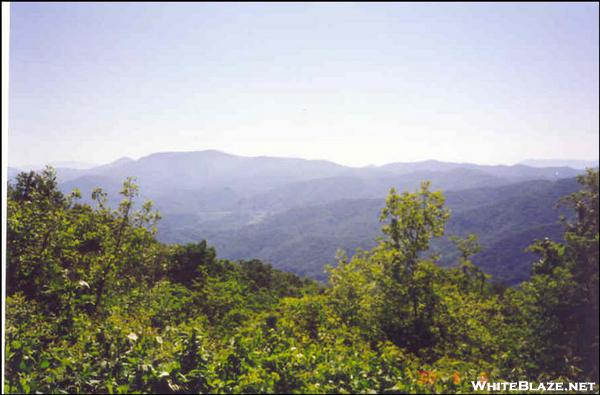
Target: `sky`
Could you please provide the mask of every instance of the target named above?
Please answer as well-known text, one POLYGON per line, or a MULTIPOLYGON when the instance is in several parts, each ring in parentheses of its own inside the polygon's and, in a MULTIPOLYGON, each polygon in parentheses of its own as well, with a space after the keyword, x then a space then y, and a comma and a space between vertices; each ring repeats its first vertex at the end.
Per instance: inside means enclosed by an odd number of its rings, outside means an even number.
POLYGON ((216 149, 238 155, 262 155, 325 159, 352 166, 433 159, 488 164, 511 164, 526 159, 597 159, 599 147, 599 7, 597 3, 483 3, 479 4, 337 3, 220 3, 130 3, 11 3, 10 24, 8 159, 11 166, 67 161, 106 163, 124 156, 138 158, 154 152, 216 149))

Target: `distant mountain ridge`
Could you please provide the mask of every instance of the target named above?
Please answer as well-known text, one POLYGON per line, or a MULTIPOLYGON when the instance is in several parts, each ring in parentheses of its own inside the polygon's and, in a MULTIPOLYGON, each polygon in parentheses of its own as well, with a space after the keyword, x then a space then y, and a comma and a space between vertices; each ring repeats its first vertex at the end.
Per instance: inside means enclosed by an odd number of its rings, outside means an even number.
MULTIPOLYGON (((63 167, 56 168, 60 182, 65 182, 88 176, 101 176, 121 182, 123 178, 130 176, 137 177, 139 183, 151 186, 159 183, 162 187, 173 185, 177 187, 202 188, 220 186, 234 187, 240 183, 242 187, 258 190, 298 182, 337 176, 361 178, 390 177, 418 172, 448 172, 463 169, 478 171, 489 176, 503 178, 507 182, 530 179, 555 179, 573 177, 579 170, 564 166, 536 167, 521 165, 483 165, 434 161, 388 163, 381 166, 351 167, 324 160, 311 160, 294 158, 259 156, 239 156, 213 150, 183 152, 163 152, 151 154, 138 159, 122 158, 111 163, 86 169, 63 167)), ((9 176, 14 175, 18 169, 9 168, 9 176)))
POLYGON ((51 166, 57 168, 63 168, 78 169, 82 170, 89 169, 99 166, 98 164, 94 163, 74 161, 58 161, 56 162, 52 162, 45 164, 32 164, 16 166, 14 168, 25 170, 40 170, 47 166, 51 166))
POLYGON ((534 167, 568 167, 576 169, 598 168, 599 164, 599 160, 578 160, 570 159, 565 160, 559 159, 529 159, 519 162, 519 164, 534 167))
MULTIPOLYGON (((391 163, 380 166, 356 167, 343 166, 329 161, 291 158, 237 156, 214 150, 156 153, 138 159, 122 158, 111 163, 89 169, 56 168, 60 189, 67 193, 77 187, 89 203, 92 189, 100 186, 109 194, 109 204, 116 206, 119 200, 118 193, 125 177, 133 176, 140 187, 141 200, 152 199, 164 218, 159 224, 158 239, 168 242, 187 242, 205 239, 216 245, 224 257, 235 259, 256 257, 270 262, 276 267, 323 279, 323 264, 330 263, 338 247, 353 252, 357 247, 368 248, 378 234, 377 214, 389 189, 414 190, 422 181, 431 180, 433 189, 443 189, 455 214, 448 226, 449 231, 460 234, 467 232, 478 233, 484 245, 483 256, 502 240, 509 244, 519 244, 519 251, 506 262, 504 253, 498 252, 480 264, 503 281, 511 282, 526 275, 518 268, 511 274, 511 267, 525 267, 521 244, 532 235, 556 235, 556 217, 550 197, 554 199, 557 191, 568 193, 577 188, 574 179, 582 170, 566 167, 536 167, 524 165, 499 166, 433 161, 391 163)), ((451 249, 447 241, 440 241, 435 247, 445 251, 443 261, 447 263, 451 249)), ((9 178, 16 176, 18 169, 9 168, 9 178)))

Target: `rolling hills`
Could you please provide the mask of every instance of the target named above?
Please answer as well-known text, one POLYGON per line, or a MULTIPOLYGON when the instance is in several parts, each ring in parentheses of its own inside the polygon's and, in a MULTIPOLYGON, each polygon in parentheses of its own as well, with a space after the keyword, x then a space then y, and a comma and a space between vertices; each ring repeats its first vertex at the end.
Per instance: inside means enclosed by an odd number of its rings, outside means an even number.
MULTIPOLYGON (((390 187, 400 190, 413 190, 424 180, 431 180, 433 189, 443 189, 453 214, 447 226, 447 234, 477 233, 484 248, 474 260, 499 281, 513 284, 527 277, 531 255, 522 251, 534 238, 558 236, 561 230, 554 205, 558 198, 577 189, 574 178, 581 170, 565 167, 537 167, 520 164, 512 166, 496 166, 430 161, 386 164, 382 166, 350 167, 327 161, 290 158, 237 156, 213 150, 157 153, 135 160, 123 158, 109 164, 90 168, 57 168, 57 178, 64 192, 79 188, 87 202, 92 190, 99 186, 109 193, 109 204, 116 205, 121 184, 126 177, 133 176, 140 187, 141 200, 152 199, 164 218, 159 225, 159 239, 166 242, 188 242, 205 239, 216 246, 221 256, 232 259, 260 258, 279 268, 324 280, 323 265, 333 263, 338 247, 351 252, 358 248, 370 248, 379 232, 378 212, 390 187)), ((450 264, 457 254, 446 238, 434 243, 433 250, 441 253, 441 264, 450 264)), ((10 168, 9 178, 16 176, 17 170, 10 168)))

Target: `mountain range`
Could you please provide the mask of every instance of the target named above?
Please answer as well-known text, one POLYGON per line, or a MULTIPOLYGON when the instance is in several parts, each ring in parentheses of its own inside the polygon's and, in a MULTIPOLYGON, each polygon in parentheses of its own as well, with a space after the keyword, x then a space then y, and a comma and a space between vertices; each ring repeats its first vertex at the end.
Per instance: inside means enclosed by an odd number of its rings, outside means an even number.
POLYGON ((534 167, 559 167, 563 166, 570 167, 576 169, 581 169, 598 167, 598 160, 572 160, 546 159, 530 159, 519 162, 519 164, 534 167))
MULTIPOLYGON (((577 190, 576 177, 582 169, 566 166, 500 165, 496 166, 432 161, 391 163, 382 166, 348 167, 328 161, 259 156, 255 157, 237 156, 213 150, 206 151, 157 153, 137 159, 123 158, 109 164, 87 168, 56 167, 57 179, 62 190, 66 192, 78 187, 87 202, 94 187, 102 187, 109 195, 109 203, 116 205, 121 184, 126 177, 133 176, 140 187, 141 200, 152 199, 164 218, 159 225, 158 239, 167 242, 189 242, 204 239, 216 246, 220 256, 231 259, 259 258, 279 268, 324 280, 323 265, 335 263, 335 253, 339 247, 351 254, 357 248, 370 248, 379 234, 378 213, 390 188, 413 191, 423 180, 431 180, 432 188, 444 190, 452 214, 446 234, 465 235, 472 232, 479 235, 483 249, 473 260, 499 281, 512 284, 527 277, 532 256, 522 250, 535 239, 545 237, 557 238, 560 234, 559 212, 554 206, 559 197, 577 190)), ((441 253, 441 264, 450 264, 457 255, 446 237, 434 242, 432 250, 441 253)), ((9 180, 22 169, 8 168, 9 180)))

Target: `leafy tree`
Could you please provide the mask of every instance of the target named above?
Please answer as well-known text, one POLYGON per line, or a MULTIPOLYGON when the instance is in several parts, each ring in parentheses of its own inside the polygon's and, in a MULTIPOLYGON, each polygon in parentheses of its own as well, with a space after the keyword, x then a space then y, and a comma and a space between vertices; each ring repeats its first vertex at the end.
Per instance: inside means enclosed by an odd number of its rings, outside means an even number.
POLYGON ((171 281, 190 286, 194 283, 200 287, 205 282, 208 275, 208 270, 215 265, 216 255, 214 248, 208 247, 206 241, 201 242, 175 246, 171 254, 172 260, 167 275, 171 281))
POLYGON ((574 222, 565 221, 565 243, 559 243, 546 239, 535 242, 529 249, 539 254, 539 260, 532 265, 532 278, 521 285, 519 291, 509 291, 510 315, 515 318, 510 328, 516 335, 514 353, 520 356, 512 365, 528 366, 527 374, 573 377, 581 375, 597 380, 598 372, 598 171, 588 170, 587 174, 578 178, 583 187, 581 191, 563 198, 560 202, 576 210, 577 215, 574 222), (527 363, 523 364, 524 355, 528 356, 527 363))
POLYGON ((478 289, 481 294, 484 290, 486 278, 490 277, 488 276, 470 260, 471 256, 480 252, 481 249, 476 234, 470 234, 464 239, 456 236, 452 236, 449 238, 453 241, 460 253, 459 264, 462 275, 460 280, 462 289, 478 289))
POLYGON ((444 207, 444 198, 441 192, 433 192, 429 190, 430 182, 423 182, 419 191, 412 193, 404 192, 399 195, 393 187, 386 198, 386 204, 380 215, 380 222, 386 222, 381 231, 388 237, 382 239, 382 244, 393 249, 405 266, 410 269, 415 264, 420 253, 427 250, 432 237, 439 237, 443 235, 445 223, 449 216, 449 210, 444 207))
POLYGON ((574 323, 578 342, 576 346, 577 354, 581 355, 584 372, 597 381, 599 377, 598 361, 599 333, 598 320, 599 314, 599 297, 598 293, 599 275, 599 177, 598 170, 588 169, 585 175, 578 176, 578 180, 583 187, 580 191, 563 198, 561 203, 573 208, 577 215, 575 223, 564 220, 565 224, 566 256, 571 261, 573 278, 577 286, 576 292, 577 304, 573 307, 575 311, 574 323))

